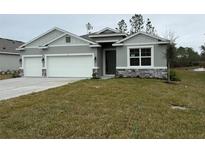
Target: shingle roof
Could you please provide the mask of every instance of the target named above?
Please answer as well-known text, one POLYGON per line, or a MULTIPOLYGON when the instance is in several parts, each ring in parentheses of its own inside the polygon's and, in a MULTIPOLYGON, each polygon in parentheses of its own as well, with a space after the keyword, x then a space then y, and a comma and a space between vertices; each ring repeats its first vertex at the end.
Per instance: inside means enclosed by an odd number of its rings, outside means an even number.
POLYGON ((16 47, 17 49, 20 45, 24 44, 24 42, 10 39, 2 38, 0 38, 0 52, 6 52, 17 53, 20 51, 16 51, 16 47))
POLYGON ((90 34, 88 34, 80 36, 81 37, 90 41, 91 41, 95 42, 96 41, 88 36, 92 34, 91 32, 90 34))

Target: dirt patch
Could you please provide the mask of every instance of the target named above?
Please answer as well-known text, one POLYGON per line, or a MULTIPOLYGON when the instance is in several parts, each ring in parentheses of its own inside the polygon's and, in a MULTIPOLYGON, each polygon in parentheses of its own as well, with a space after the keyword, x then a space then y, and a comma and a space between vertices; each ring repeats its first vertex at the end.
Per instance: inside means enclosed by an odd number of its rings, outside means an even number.
POLYGON ((187 110, 189 108, 183 105, 171 104, 171 108, 174 109, 183 110, 187 110))

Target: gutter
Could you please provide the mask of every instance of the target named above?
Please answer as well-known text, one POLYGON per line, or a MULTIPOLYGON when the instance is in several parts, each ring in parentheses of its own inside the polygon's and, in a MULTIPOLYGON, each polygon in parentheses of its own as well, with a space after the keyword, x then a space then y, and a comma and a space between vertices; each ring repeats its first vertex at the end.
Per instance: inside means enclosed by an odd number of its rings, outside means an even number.
POLYGON ((20 55, 20 53, 16 53, 8 52, 0 52, 0 54, 13 55, 20 55))

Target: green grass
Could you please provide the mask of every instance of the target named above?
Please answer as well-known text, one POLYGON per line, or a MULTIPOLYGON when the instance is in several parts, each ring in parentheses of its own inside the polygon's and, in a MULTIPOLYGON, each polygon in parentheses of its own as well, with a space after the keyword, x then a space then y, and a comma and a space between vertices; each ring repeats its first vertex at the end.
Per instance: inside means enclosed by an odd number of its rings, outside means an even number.
POLYGON ((102 80, 85 80, 57 88, 0 102, 0 138, 205 138, 205 73, 195 72, 178 68, 177 73, 180 77, 182 81, 175 84, 168 84, 161 80, 147 79, 125 78, 102 80), (172 104, 187 106, 187 110, 179 110, 170 108, 172 104))

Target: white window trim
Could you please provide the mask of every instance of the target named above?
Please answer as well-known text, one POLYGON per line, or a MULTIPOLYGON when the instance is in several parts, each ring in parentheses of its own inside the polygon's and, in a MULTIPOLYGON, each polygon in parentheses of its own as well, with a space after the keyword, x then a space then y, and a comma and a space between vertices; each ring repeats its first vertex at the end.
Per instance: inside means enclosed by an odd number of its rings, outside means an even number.
POLYGON ((93 62, 93 70, 95 68, 95 64, 94 59, 95 56, 94 53, 72 53, 68 54, 47 54, 43 55, 45 56, 45 62, 44 69, 47 69, 47 59, 48 57, 63 56, 92 56, 93 62))
POLYGON ((132 67, 116 67, 116 69, 167 69, 167 67, 163 67, 157 66, 159 67, 154 67, 142 68, 136 67, 138 68, 132 67))
POLYGON ((127 49, 127 66, 130 68, 137 68, 135 69, 142 68, 140 69, 146 68, 150 68, 154 67, 154 46, 128 46, 127 49), (143 48, 151 48, 151 65, 149 66, 141 66, 141 52, 138 54, 140 54, 139 57, 139 61, 140 65, 138 66, 130 66, 130 49, 142 49, 143 48))

